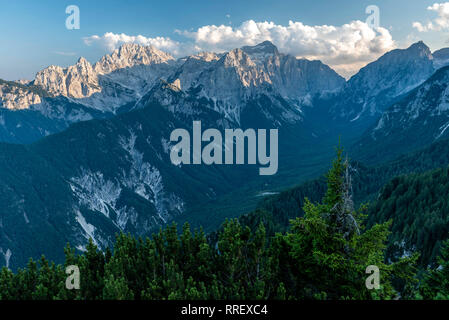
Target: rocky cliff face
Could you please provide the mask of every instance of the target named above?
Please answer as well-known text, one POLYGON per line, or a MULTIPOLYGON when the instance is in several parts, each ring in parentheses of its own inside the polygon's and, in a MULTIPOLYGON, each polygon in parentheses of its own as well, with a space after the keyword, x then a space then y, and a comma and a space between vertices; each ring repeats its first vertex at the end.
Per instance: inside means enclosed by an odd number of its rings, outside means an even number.
POLYGON ((179 89, 184 90, 188 90, 188 89, 196 86, 202 72, 209 68, 212 68, 215 62, 220 59, 221 55, 213 53, 207 52, 203 52, 196 55, 192 55, 178 60, 179 67, 177 69, 175 73, 170 76, 170 81, 174 82, 178 80, 179 85, 179 89))
POLYGON ((115 50, 112 54, 103 56, 94 66, 95 72, 99 74, 107 74, 119 69, 130 68, 139 65, 153 65, 164 64, 176 60, 169 54, 161 51, 151 46, 143 46, 136 44, 124 44, 119 49, 115 50))
POLYGON ((56 66, 51 66, 39 72, 34 81, 34 85, 38 86, 55 96, 60 95, 71 98, 80 99, 81 103, 99 110, 114 112, 121 106, 139 98, 141 94, 159 78, 169 71, 169 63, 175 60, 171 56, 150 46, 146 47, 133 44, 125 44, 111 54, 103 57, 92 66, 86 59, 80 58, 76 64, 67 68, 63 68, 56 66))
POLYGON ((41 103, 41 97, 40 95, 25 88, 13 85, 3 84, 0 83, 0 96, 1 98, 0 103, 0 107, 12 110, 19 110, 28 108, 30 105, 37 104, 41 103))
MULTIPOLYGON (((125 80, 122 85, 126 86, 127 82, 132 82, 134 77, 138 77, 145 73, 151 73, 151 66, 165 64, 175 59, 171 56, 150 46, 146 47, 133 44, 125 44, 111 54, 104 56, 92 66, 86 59, 80 58, 76 64, 67 68, 62 68, 58 66, 51 66, 39 72, 34 80, 34 84, 41 87, 45 90, 54 95, 61 95, 73 98, 85 98, 89 97, 93 94, 102 91, 101 82, 101 76, 110 74, 118 70, 125 69, 121 75, 117 72, 109 78, 120 80, 125 80), (144 69, 137 69, 132 72, 125 70, 136 66, 148 66, 144 69)), ((145 79, 151 79, 151 75, 145 75, 145 79)), ((157 77, 154 74, 153 78, 157 77)))
POLYGON ((58 66, 51 66, 37 73, 34 84, 41 87, 48 92, 56 96, 60 95, 72 98, 83 98, 92 95, 93 93, 101 91, 98 81, 97 75, 94 71, 92 65, 85 59, 81 57, 76 64, 65 69, 58 66))
POLYGON ((311 96, 319 92, 335 91, 342 87, 345 81, 332 69, 318 61, 310 61, 279 53, 276 47, 271 42, 267 41, 252 47, 245 47, 232 50, 220 56, 209 54, 205 56, 187 59, 176 74, 171 80, 179 79, 181 88, 188 91, 193 91, 198 96, 213 100, 215 105, 215 109, 233 120, 240 122, 242 107, 250 101, 261 95, 278 96, 283 99, 290 100, 295 108, 299 107, 309 100, 311 96))

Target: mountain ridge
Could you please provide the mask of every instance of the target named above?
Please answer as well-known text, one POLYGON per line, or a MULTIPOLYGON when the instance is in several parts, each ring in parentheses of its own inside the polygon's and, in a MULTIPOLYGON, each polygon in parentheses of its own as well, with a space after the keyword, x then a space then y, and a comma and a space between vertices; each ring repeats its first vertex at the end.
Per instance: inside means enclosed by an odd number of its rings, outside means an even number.
POLYGON ((373 126, 369 128, 354 146, 355 152, 360 154, 360 159, 367 161, 376 161, 376 159, 395 156, 401 153, 412 151, 448 136, 449 120, 449 65, 439 69, 428 79, 422 84, 413 90, 387 110, 373 126), (388 155, 386 150, 389 150, 388 155))

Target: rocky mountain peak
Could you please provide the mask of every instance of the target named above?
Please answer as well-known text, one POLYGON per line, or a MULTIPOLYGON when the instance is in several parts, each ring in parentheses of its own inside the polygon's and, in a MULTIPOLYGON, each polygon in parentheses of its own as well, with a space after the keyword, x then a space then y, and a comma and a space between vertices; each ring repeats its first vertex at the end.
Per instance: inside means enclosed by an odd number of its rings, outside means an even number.
MULTIPOLYGON (((175 59, 172 56, 159 50, 152 46, 144 46, 136 44, 123 44, 121 47, 106 55, 93 65, 83 57, 79 58, 76 64, 65 68, 55 66, 51 66, 37 73, 34 83, 53 95, 60 95, 73 98, 82 99, 91 97, 95 93, 102 92, 102 87, 108 82, 108 87, 115 87, 122 92, 128 91, 122 88, 117 88, 117 83, 121 86, 122 83, 126 84, 128 82, 131 87, 137 86, 136 91, 144 90, 146 84, 150 81, 154 81, 160 75, 153 75, 151 70, 137 70, 134 72, 127 70, 133 67, 138 66, 148 67, 167 64, 175 59), (123 75, 115 75, 115 79, 102 80, 103 75, 107 75, 122 69, 125 70, 123 75), (112 80, 115 84, 110 84, 112 80)), ((90 101, 97 108, 101 108, 101 104, 107 103, 109 108, 113 108, 111 104, 115 105, 121 101, 109 101, 107 95, 117 96, 117 92, 109 92, 110 90, 104 93, 105 97, 99 97, 90 101)), ((126 100, 133 99, 129 97, 130 93, 126 93, 126 100)))
POLYGON ((414 43, 406 49, 404 50, 407 52, 421 55, 429 57, 433 55, 432 54, 430 48, 422 41, 417 41, 419 42, 414 43))
POLYGON ((83 57, 80 57, 77 62, 76 65, 84 67, 88 67, 92 65, 83 57))
POLYGON ((16 82, 5 81, 0 78, 0 107, 12 110, 19 110, 27 108, 31 104, 41 103, 41 98, 38 93, 32 90, 28 90, 27 83, 23 84, 18 81, 16 82))
POLYGON ((254 46, 245 46, 241 48, 242 50, 251 56, 252 55, 260 55, 264 56, 271 55, 275 55, 279 54, 277 47, 271 42, 269 41, 265 41, 263 42, 258 44, 254 46))
POLYGON ((250 67, 255 66, 255 64, 251 59, 249 55, 245 53, 242 49, 238 48, 237 48, 230 51, 223 56, 221 60, 224 66, 229 67, 250 67))
POLYGON ((54 96, 61 95, 74 98, 83 98, 91 95, 96 92, 101 91, 98 82, 97 75, 94 71, 92 66, 85 58, 81 57, 75 65, 64 68, 57 66, 50 66, 37 73, 34 82, 34 84, 42 88, 54 96))
POLYGON ((209 62, 219 60, 220 56, 215 53, 211 52, 201 52, 195 55, 189 56, 190 59, 203 60, 201 61, 209 62))
POLYGON ((115 50, 110 54, 103 56, 94 66, 95 71, 99 73, 106 74, 119 69, 141 65, 163 64, 175 60, 171 55, 157 49, 153 46, 146 46, 130 43, 128 44, 124 44, 119 48, 115 50))
MULTIPOLYGON (((430 49, 422 42, 418 42, 405 49, 396 49, 385 54, 377 60, 369 64, 361 70, 348 81, 347 90, 359 95, 359 99, 368 99, 371 97, 377 96, 380 92, 384 92, 386 105, 389 100, 416 87, 424 81, 434 72, 433 59, 430 49)), ((374 110, 374 105, 371 112, 378 112, 383 110, 374 110)), ((365 102, 365 107, 369 106, 365 102)))
POLYGON ((434 59, 434 65, 436 69, 438 69, 447 65, 449 65, 449 48, 444 48, 433 52, 433 54, 432 55, 434 59))
POLYGON ((70 75, 73 77, 82 77, 91 78, 87 80, 96 81, 96 76, 97 76, 90 62, 85 59, 84 57, 80 57, 75 65, 71 66, 70 66, 66 69, 65 73, 70 75))

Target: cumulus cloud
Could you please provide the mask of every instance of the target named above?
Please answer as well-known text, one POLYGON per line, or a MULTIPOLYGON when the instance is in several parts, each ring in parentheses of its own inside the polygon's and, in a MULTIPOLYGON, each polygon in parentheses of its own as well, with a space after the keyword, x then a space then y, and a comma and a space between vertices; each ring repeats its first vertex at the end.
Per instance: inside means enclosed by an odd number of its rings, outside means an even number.
POLYGON ((235 28, 223 25, 218 26, 212 25, 202 27, 195 31, 185 31, 180 33, 193 40, 198 46, 207 50, 218 51, 224 51, 244 45, 254 45, 265 40, 271 40, 282 52, 309 59, 319 59, 345 73, 351 73, 365 64, 377 58, 382 54, 394 48, 395 44, 388 30, 384 28, 371 29, 365 22, 356 21, 340 26, 331 26, 327 25, 317 26, 309 26, 299 22, 290 21, 287 26, 279 25, 272 22, 257 22, 250 20, 235 28))
POLYGON ((85 45, 99 45, 109 51, 112 51, 118 48, 123 44, 128 43, 135 43, 146 46, 150 46, 151 45, 163 51, 168 52, 177 56, 192 53, 192 52, 202 50, 191 45, 178 42, 173 40, 168 37, 155 37, 153 38, 140 35, 134 36, 127 35, 123 33, 119 34, 109 32, 101 36, 95 35, 83 38, 85 45))
POLYGON ((162 50, 168 51, 176 56, 186 55, 200 51, 207 51, 222 52, 246 45, 255 45, 266 40, 272 41, 278 48, 282 52, 309 59, 318 59, 330 65, 343 75, 348 76, 354 73, 361 67, 388 51, 396 47, 389 30, 382 28, 373 29, 364 22, 355 21, 339 26, 324 25, 318 26, 311 26, 298 22, 291 21, 286 25, 280 25, 273 22, 258 22, 249 20, 236 27, 225 25, 206 25, 192 31, 174 30, 179 35, 185 37, 185 41, 179 42, 165 37, 149 38, 142 36, 130 36, 123 34, 106 33, 102 36, 94 36, 83 39, 88 44, 99 43, 111 50, 116 48, 124 43, 133 42, 145 45, 152 45, 162 50))
POLYGON ((449 1, 444 3, 435 3, 427 8, 427 10, 432 11, 437 13, 437 18, 424 24, 420 22, 413 22, 413 26, 417 31, 422 32, 435 31, 439 31, 449 29, 449 1))

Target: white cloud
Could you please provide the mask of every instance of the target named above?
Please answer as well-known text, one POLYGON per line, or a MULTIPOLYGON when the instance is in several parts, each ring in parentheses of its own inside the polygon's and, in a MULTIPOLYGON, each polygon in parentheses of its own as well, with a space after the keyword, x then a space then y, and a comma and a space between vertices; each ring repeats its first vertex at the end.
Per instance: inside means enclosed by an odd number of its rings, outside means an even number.
POLYGON ((435 3, 426 9, 430 11, 436 12, 438 16, 432 21, 430 21, 424 24, 420 22, 415 22, 411 25, 420 32, 437 31, 446 30, 444 29, 449 29, 449 1, 444 3, 435 3))
POLYGON ((299 22, 290 21, 287 26, 278 25, 273 22, 257 22, 250 20, 235 28, 223 25, 218 26, 212 25, 202 27, 195 31, 185 31, 180 33, 187 37, 193 39, 196 45, 204 49, 214 51, 224 51, 245 45, 254 45, 265 40, 271 40, 282 52, 309 59, 319 59, 345 74, 352 73, 368 62, 377 58, 382 54, 394 48, 395 44, 388 30, 384 28, 372 29, 364 22, 356 21, 340 26, 331 26, 327 25, 317 26, 309 26, 299 22))
POLYGON ((257 22, 249 19, 237 27, 226 25, 209 25, 203 26, 193 31, 174 31, 187 39, 181 42, 162 37, 148 38, 141 36, 130 36, 123 34, 106 33, 102 36, 92 36, 84 39, 86 44, 99 43, 111 50, 116 48, 124 43, 133 42, 145 45, 153 45, 159 49, 167 51, 177 56, 185 55, 201 51, 209 51, 222 52, 246 45, 255 45, 266 40, 272 41, 282 52, 309 59, 318 59, 330 65, 345 76, 355 73, 359 68, 377 58, 384 53, 396 47, 389 31, 384 28, 371 29, 365 22, 355 21, 339 26, 324 25, 318 26, 309 26, 299 22, 290 21, 287 25, 279 25, 272 22, 257 22))
POLYGON ((88 37, 83 38, 85 44, 90 45, 94 44, 99 45, 103 47, 109 51, 113 51, 119 47, 123 44, 128 43, 136 43, 142 45, 147 46, 151 45, 159 49, 173 54, 177 56, 185 54, 183 51, 192 51, 196 48, 190 48, 185 44, 175 41, 167 37, 157 37, 153 38, 140 35, 134 36, 127 35, 123 33, 119 34, 115 34, 111 32, 107 32, 102 36, 95 35, 88 37))

